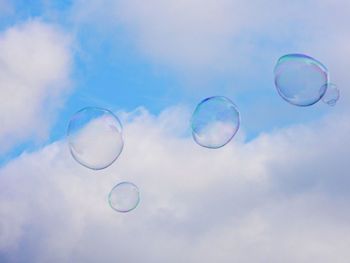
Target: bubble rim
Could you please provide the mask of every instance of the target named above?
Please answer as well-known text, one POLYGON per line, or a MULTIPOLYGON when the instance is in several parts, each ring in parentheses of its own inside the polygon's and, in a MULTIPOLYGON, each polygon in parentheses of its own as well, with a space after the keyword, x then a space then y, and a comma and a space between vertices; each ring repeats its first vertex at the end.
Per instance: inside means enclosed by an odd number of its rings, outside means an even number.
POLYGON ((238 132, 240 127, 241 119, 240 113, 236 104, 230 99, 225 96, 219 95, 215 95, 217 96, 211 96, 204 99, 198 103, 194 111, 193 112, 190 120, 191 124, 191 129, 192 137, 197 144, 203 147, 210 149, 218 149, 223 147, 229 143, 237 133, 238 132), (228 102, 232 105, 234 109, 237 113, 238 117, 237 127, 235 131, 229 139, 222 145, 217 147, 213 147, 202 144, 197 140, 195 134, 198 134, 193 130, 195 130, 193 126, 193 119, 195 114, 199 109, 201 105, 206 102, 212 99, 222 99, 228 102))
POLYGON ((123 181, 115 185, 110 191, 108 195, 108 202, 110 207, 114 210, 120 213, 127 213, 132 211, 137 208, 140 202, 141 197, 140 196, 140 191, 137 185, 131 182, 127 181, 123 181), (131 209, 127 210, 119 210, 112 205, 110 200, 112 195, 113 190, 119 186, 124 185, 126 185, 124 184, 130 185, 136 189, 137 193, 137 201, 135 205, 131 209))
POLYGON ((102 170, 107 168, 113 164, 116 161, 123 151, 124 147, 123 126, 121 122, 117 116, 111 111, 107 109, 100 107, 90 106, 88 106, 81 109, 74 114, 73 115, 68 122, 66 135, 67 139, 67 144, 72 157, 78 163, 84 167, 96 171, 102 170), (120 133, 122 141, 122 144, 120 152, 110 163, 104 166, 100 167, 93 167, 89 166, 86 164, 81 162, 75 155, 72 150, 70 139, 71 137, 70 129, 72 124, 72 122, 77 116, 79 114, 87 110, 91 110, 92 109, 97 110, 108 113, 109 114, 116 120, 120 127, 120 133))
POLYGON ((317 100, 311 103, 305 104, 298 104, 294 103, 287 98, 281 91, 277 84, 277 80, 278 80, 280 74, 278 71, 278 67, 282 64, 291 59, 306 59, 306 62, 315 66, 322 74, 326 76, 326 83, 319 88, 322 89, 330 80, 330 76, 329 72, 327 68, 323 63, 316 59, 310 56, 304 54, 298 53, 291 53, 282 56, 279 58, 274 68, 274 81, 275 87, 280 97, 292 105, 302 107, 306 107, 311 106, 317 103, 322 99, 325 94, 327 90, 324 91, 317 100))

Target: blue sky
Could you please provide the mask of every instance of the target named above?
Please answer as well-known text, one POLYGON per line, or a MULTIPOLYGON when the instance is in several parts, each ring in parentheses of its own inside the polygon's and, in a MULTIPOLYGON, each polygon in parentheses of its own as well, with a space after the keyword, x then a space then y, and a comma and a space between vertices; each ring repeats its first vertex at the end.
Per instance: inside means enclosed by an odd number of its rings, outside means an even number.
POLYGON ((247 63, 252 63, 240 68, 229 65, 225 68, 219 70, 215 66, 198 66, 174 65, 155 60, 142 53, 128 30, 127 25, 117 24, 102 20, 101 24, 89 21, 78 23, 74 13, 77 4, 72 1, 64 1, 57 3, 46 1, 17 1, 11 3, 11 11, 2 20, 3 29, 18 23, 24 23, 29 20, 38 20, 56 24, 65 32, 74 38, 73 67, 70 74, 72 89, 63 107, 58 111, 58 115, 55 119, 49 137, 33 144, 32 137, 18 145, 1 157, 2 164, 24 151, 30 151, 64 137, 67 122, 73 113, 86 106, 97 106, 109 108, 113 110, 121 110, 131 111, 140 106, 144 107, 154 114, 158 114, 167 107, 177 105, 184 105, 192 109, 201 99, 214 95, 224 95, 230 97, 239 107, 243 118, 242 127, 248 140, 253 139, 262 132, 267 132, 279 127, 288 126, 312 121, 322 117, 329 110, 323 105, 318 105, 310 109, 301 109, 287 105, 277 96, 273 83, 273 66, 280 55, 302 51, 297 45, 295 40, 287 41, 257 33, 254 37, 248 36, 249 40, 259 47, 259 51, 251 57, 247 52, 247 63), (273 55, 267 57, 258 52, 269 52, 273 51, 273 55))
POLYGON ((348 161, 349 151, 349 75, 350 35, 348 31, 350 4, 345 0, 270 1, 258 0, 132 0, 20 1, 0 0, 0 146, 0 262, 129 262, 174 262, 215 263, 238 262, 300 263, 313 261, 321 263, 348 263, 349 225, 348 161), (125 147, 119 159, 108 169, 95 172, 78 165, 68 153, 65 138, 68 121, 73 114, 88 105, 109 108, 121 118, 124 127, 125 147), (318 59, 328 67, 332 81, 341 89, 341 99, 335 108, 321 103, 309 107, 297 107, 289 104, 279 97, 274 87, 273 70, 278 57, 290 53, 305 53, 318 59), (189 120, 192 112, 202 99, 216 95, 228 96, 237 105, 241 115, 241 127, 233 141, 221 149, 212 151, 198 147, 191 138, 189 120), (132 181, 140 187, 141 199, 139 207, 128 215, 120 215, 108 208, 106 195, 115 184, 125 180, 132 181))

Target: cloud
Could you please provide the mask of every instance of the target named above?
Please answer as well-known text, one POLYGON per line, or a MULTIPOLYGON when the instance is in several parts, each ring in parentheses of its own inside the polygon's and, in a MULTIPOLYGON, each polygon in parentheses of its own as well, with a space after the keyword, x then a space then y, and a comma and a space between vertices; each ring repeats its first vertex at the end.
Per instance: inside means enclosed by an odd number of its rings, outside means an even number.
MULTIPOLYGON (((199 147, 188 136, 189 110, 180 107, 168 108, 156 117, 143 108, 131 113, 118 113, 125 124, 125 149, 115 164, 103 171, 91 171, 77 164, 70 155, 65 141, 56 142, 34 153, 25 153, 0 169, 0 262, 175 262, 239 262, 300 263, 314 261, 321 263, 347 263, 349 258, 349 192, 348 159, 350 146, 346 83, 348 83, 346 58, 348 38, 346 27, 348 1, 296 1, 288 4, 277 1, 201 1, 118 1, 106 0, 101 2, 79 1, 73 10, 78 20, 94 23, 98 20, 112 23, 108 30, 123 26, 139 50, 153 62, 191 73, 219 71, 247 74, 263 69, 264 74, 272 69, 275 58, 285 52, 304 51, 326 62, 332 74, 342 85, 344 93, 337 108, 322 120, 306 125, 295 126, 260 135, 250 142, 245 142, 241 129, 233 142, 219 150, 210 150, 199 147), (108 207, 107 196, 112 187, 122 181, 131 181, 139 186, 141 193, 140 207, 128 214, 119 214, 108 207), (330 7, 337 17, 328 20, 330 7)), ((3 98, 3 106, 13 119, 0 118, 6 121, 0 130, 0 142, 7 147, 32 135, 41 136, 47 132, 51 120, 46 113, 46 105, 60 106, 61 98, 67 90, 68 72, 70 43, 66 35, 53 26, 35 21, 11 28, 0 36, 0 62, 0 83, 5 92, 4 98, 10 98, 16 105, 3 98), (42 50, 48 50, 43 57, 37 55, 42 50), (16 87, 16 92, 11 95, 10 87, 16 87), (31 88, 19 88, 25 84, 31 88)), ((268 121, 277 113, 285 117, 285 113, 272 106, 268 100, 267 105, 252 110, 259 122, 268 121)), ((313 109, 291 110, 294 119, 313 109)), ((257 88, 264 87, 254 79, 257 88)), ((246 121, 246 113, 242 112, 242 120, 246 121)))
POLYGON ((25 141, 29 138, 33 138, 41 139, 46 137, 53 120, 53 115, 62 104, 64 96, 67 94, 69 86, 69 78, 71 63, 71 41, 68 36, 55 26, 41 22, 36 20, 32 20, 9 28, 0 34, 0 90, 1 94, 0 113, 0 119, 2 124, 0 130, 0 140, 1 148, 0 153, 3 153, 13 146, 25 141))
POLYGON ((185 71, 190 69, 192 74, 196 71, 204 69, 207 73, 211 70, 219 72, 233 65, 233 61, 239 61, 241 65, 245 60, 240 52, 244 49, 248 53, 253 47, 247 44, 246 39, 239 39, 238 36, 245 30, 256 25, 250 18, 257 15, 255 9, 249 9, 250 4, 246 4, 241 1, 230 1, 224 0, 214 1, 210 0, 202 1, 193 0, 187 1, 165 1, 154 0, 142 1, 134 0, 130 1, 106 0, 98 4, 92 1, 78 1, 72 13, 79 24, 93 21, 93 25, 107 23, 116 29, 121 26, 125 29, 127 37, 132 39, 133 46, 135 46, 154 63, 168 66, 185 71))
POLYGON ((98 3, 94 1, 77 1, 71 12, 76 22, 92 26, 101 25, 108 30, 108 37, 120 33, 122 28, 123 36, 135 47, 154 64, 169 67, 191 77, 202 78, 206 79, 210 76, 222 76, 235 78, 235 84, 240 76, 254 75, 252 72, 264 72, 268 68, 272 68, 277 58, 285 53, 296 52, 308 52, 313 55, 319 46, 333 46, 333 42, 341 35, 350 36, 345 26, 349 20, 347 12, 349 5, 348 1, 295 1, 287 3, 275 0, 269 2, 258 0, 249 1, 235 0, 207 0, 203 1, 193 0, 172 0, 168 1, 154 0, 141 1, 137 0, 105 0, 98 3), (337 19, 327 19, 330 13, 337 13, 337 19))
POLYGON ((262 135, 247 144, 239 136, 231 143, 219 150, 210 150, 200 147, 186 136, 189 118, 188 109, 174 107, 157 116, 151 115, 144 109, 131 113, 119 113, 124 121, 125 148, 119 159, 108 169, 97 172, 91 171, 77 164, 71 157, 64 141, 54 143, 35 153, 24 154, 0 170, 0 258, 4 262, 206 262, 273 262, 300 263, 314 261, 321 262, 347 262, 350 255, 348 250, 350 213, 347 208, 349 200, 348 157, 350 147, 348 137, 350 126, 345 115, 336 116, 330 115, 320 122, 307 126, 296 126, 262 135), (118 214, 108 207, 106 197, 114 185, 122 181, 131 181, 139 186, 141 193, 140 207, 128 214, 118 214))

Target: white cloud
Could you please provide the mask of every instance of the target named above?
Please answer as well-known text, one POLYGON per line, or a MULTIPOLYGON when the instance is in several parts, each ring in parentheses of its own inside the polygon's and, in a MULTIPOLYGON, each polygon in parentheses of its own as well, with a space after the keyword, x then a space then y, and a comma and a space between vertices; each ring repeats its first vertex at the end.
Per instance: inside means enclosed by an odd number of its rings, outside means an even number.
MULTIPOLYGON (((251 49, 251 45, 242 45, 242 39, 236 39, 237 35, 254 24, 250 19, 252 15, 247 5, 239 1, 230 1, 224 0, 214 1, 210 0, 202 1, 193 0, 167 1, 152 0, 144 1, 134 0, 130 1, 106 0, 98 3, 91 1, 78 1, 72 13, 79 23, 95 22, 91 24, 107 23, 114 28, 121 25, 126 29, 126 36, 130 36, 135 46, 155 63, 182 69, 190 69, 193 75, 193 70, 220 71, 232 65, 232 60, 242 64, 244 60, 240 53, 244 47, 248 53, 251 49), (237 47, 232 48, 233 42, 237 47)), ((254 14, 256 9, 252 9, 254 14)))
MULTIPOLYGON (((0 262, 7 262, 186 262, 269 262, 301 263, 313 261, 321 263, 347 263, 350 256, 348 245, 350 241, 348 204, 350 198, 349 191, 348 160, 350 145, 348 138, 350 127, 346 113, 338 109, 346 106, 342 97, 339 106, 325 119, 312 125, 292 127, 262 135, 245 144, 241 130, 232 143, 219 150, 209 150, 200 147, 187 137, 189 112, 182 108, 167 109, 157 117, 142 109, 131 114, 120 113, 125 121, 125 150, 115 164, 103 171, 94 172, 80 166, 71 158, 65 142, 57 142, 35 153, 24 154, 0 169, 0 262), (141 189, 141 204, 136 210, 128 214, 118 214, 107 206, 107 194, 115 184, 125 180, 135 182, 141 189)), ((258 61, 271 70, 275 58, 284 52, 305 51, 328 63, 332 75, 341 82, 344 90, 348 79, 346 71, 348 62, 343 55, 348 53, 347 1, 297 1, 287 4, 280 1, 200 1, 195 0, 183 1, 118 1, 107 0, 99 2, 80 1, 78 19, 106 19, 114 25, 115 20, 125 26, 140 50, 154 62, 185 70, 213 71, 229 70, 236 65, 236 75, 258 61), (330 10, 338 15, 329 20, 330 10)), ((54 28, 39 22, 32 22, 8 30, 0 38, 0 54, 11 74, 6 73, 0 63, 0 83, 9 83, 16 87, 17 104, 10 109, 13 120, 4 118, 7 122, 0 129, 0 134, 11 134, 17 141, 47 130, 46 117, 43 113, 43 102, 49 98, 56 101, 57 96, 47 96, 51 81, 56 85, 66 82, 68 74, 65 65, 69 65, 69 42, 61 41, 65 36, 54 28), (58 52, 49 52, 37 61, 35 54, 47 46, 58 52), (24 82, 38 88, 19 88, 24 82), (21 105, 26 105, 23 115, 19 114, 21 105), (48 66, 45 64, 56 60, 62 62, 48 66), (31 45, 21 47, 20 43, 29 41, 31 45), (52 53, 62 55, 51 59, 52 53), (17 49, 8 57, 13 46, 17 49)), ((277 110, 269 105, 260 109, 266 122, 277 110)), ((63 89, 55 88, 59 98, 63 89)), ((7 97, 12 90, 4 88, 7 97)), ((13 105, 3 99, 7 108, 13 105)))
POLYGON ((106 0, 98 2, 92 1, 77 1, 72 13, 78 23, 89 23, 94 26, 103 24, 102 28, 107 28, 109 37, 121 27, 126 32, 123 36, 129 37, 137 48, 154 63, 173 68, 187 74, 192 78, 195 73, 198 80, 225 72, 226 77, 230 76, 237 78, 241 75, 253 75, 272 67, 278 57, 288 52, 308 52, 312 55, 317 53, 318 46, 325 46, 334 47, 333 43, 341 35, 349 36, 346 26, 350 20, 346 10, 350 7, 347 0, 329 1, 295 1, 286 3, 276 0, 269 1, 255 0, 251 1, 233 0, 171 0, 167 1, 157 0, 106 0), (330 14, 337 14, 336 18, 329 19, 330 14))
POLYGON ((1 154, 12 146, 24 141, 30 137, 45 138, 53 119, 52 115, 62 103, 63 95, 67 93, 69 85, 69 77, 71 62, 71 42, 68 36, 54 26, 38 21, 31 21, 18 25, 9 28, 0 34, 0 91, 1 95, 0 104, 0 117, 1 123, 0 134, 1 154))
POLYGON ((350 147, 348 137, 350 127, 346 116, 329 116, 323 121, 308 127, 304 126, 294 127, 263 135, 251 142, 245 143, 238 137, 226 147, 219 150, 210 150, 202 148, 185 136, 189 111, 179 108, 165 110, 160 116, 152 116, 144 110, 131 114, 125 114, 125 150, 115 164, 103 171, 94 172, 80 166, 72 159, 64 142, 57 142, 36 153, 23 155, 0 170, 0 259, 5 262, 172 262, 273 262, 300 263, 312 261, 346 263, 350 255, 347 245, 350 241, 348 204, 349 200, 348 157, 350 147), (141 204, 136 210, 128 214, 118 214, 108 207, 106 198, 113 185, 124 180, 135 182, 141 190, 141 204), (333 127, 337 127, 336 134, 333 127))

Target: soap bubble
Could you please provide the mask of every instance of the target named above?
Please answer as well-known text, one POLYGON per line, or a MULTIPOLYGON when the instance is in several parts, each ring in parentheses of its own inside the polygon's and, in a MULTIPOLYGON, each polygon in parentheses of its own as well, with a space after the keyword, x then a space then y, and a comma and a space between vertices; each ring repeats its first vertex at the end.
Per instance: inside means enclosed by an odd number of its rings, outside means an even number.
POLYGON ((330 106, 335 106, 340 97, 340 92, 336 85, 331 83, 327 84, 326 85, 326 92, 322 98, 322 101, 330 106))
POLYGON ((239 129, 240 119, 238 110, 232 101, 225 97, 221 96, 214 96, 203 100, 203 101, 198 104, 192 116, 191 123, 192 135, 196 143, 204 147, 214 149, 222 147, 228 143, 234 136, 239 129))
POLYGON ((117 184, 111 191, 108 197, 108 200, 111 207, 115 210, 119 212, 128 212, 136 208, 139 203, 140 199, 139 191, 138 187, 134 184, 129 182, 124 182, 117 184))
POLYGON ((118 118, 111 112, 105 109, 93 107, 87 107, 77 112, 70 120, 67 133, 68 143, 72 156, 77 162, 86 167, 95 170, 103 169, 111 165, 118 157, 121 153, 123 148, 122 127, 118 118))
POLYGON ((278 61, 274 69, 275 83, 278 93, 283 99, 292 104, 298 106, 310 106, 318 102, 322 97, 326 91, 326 85, 329 81, 329 77, 327 69, 323 64, 311 57, 300 54, 290 54, 281 57, 278 61))

